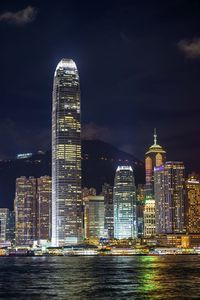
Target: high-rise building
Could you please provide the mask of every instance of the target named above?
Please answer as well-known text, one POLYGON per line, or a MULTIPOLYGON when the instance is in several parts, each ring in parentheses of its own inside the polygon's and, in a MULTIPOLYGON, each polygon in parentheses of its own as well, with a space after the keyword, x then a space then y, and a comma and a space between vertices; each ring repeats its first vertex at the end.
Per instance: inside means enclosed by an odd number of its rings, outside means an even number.
POLYGON ((139 184, 137 190, 137 203, 136 207, 137 223, 137 229, 138 237, 142 237, 144 233, 144 208, 146 192, 145 185, 141 184, 139 184))
POLYGON ((5 240, 12 242, 10 243, 15 244, 15 212, 13 211, 9 211, 8 214, 7 229, 7 239, 5 240))
POLYGON ((114 237, 118 239, 131 238, 137 238, 136 211, 136 191, 133 173, 132 166, 119 166, 116 171, 115 178, 113 197, 114 207, 114 237))
POLYGON ((51 208, 52 188, 52 182, 51 177, 47 176, 43 176, 37 179, 37 210, 36 214, 37 232, 37 239, 38 241, 45 240, 50 240, 51 238, 51 217, 52 219, 51 212, 51 208))
POLYGON ((15 231, 16 245, 31 245, 36 238, 36 179, 32 177, 27 178, 25 177, 21 177, 16 179, 16 190, 14 206, 15 214, 15 227, 16 225, 15 231))
POLYGON ((154 182, 155 196, 156 218, 156 233, 160 234, 175 233, 181 233, 185 232, 185 201, 184 178, 185 169, 182 162, 166 162, 164 166, 154 167, 154 182))
POLYGON ((155 236, 155 200, 150 197, 152 196, 147 196, 145 200, 144 209, 144 237, 148 238, 151 237, 155 236))
POLYGON ((166 152, 161 146, 157 144, 157 139, 156 128, 154 131, 154 143, 148 150, 145 154, 145 167, 146 187, 146 195, 154 195, 154 167, 158 167, 164 164, 166 160, 166 152))
POLYGON ((80 93, 79 74, 75 62, 70 59, 62 59, 58 64, 55 71, 53 87, 52 129, 52 244, 55 245, 60 246, 71 243, 77 243, 82 240, 82 212, 81 189, 81 134, 80 111, 80 93))
POLYGON ((189 175, 187 180, 186 181, 186 196, 187 202, 186 200, 187 205, 186 210, 186 222, 187 232, 192 234, 195 233, 200 233, 200 179, 199 175, 193 173, 189 175))
POLYGON ((105 231, 107 232, 107 236, 110 240, 111 239, 114 237, 114 221, 113 217, 114 213, 113 198, 113 187, 106 183, 104 183, 102 187, 102 195, 104 196, 105 214, 105 231))
POLYGON ((84 226, 85 232, 85 238, 100 238, 105 237, 105 215, 104 196, 99 195, 101 196, 88 196, 84 198, 84 222, 85 228, 84 226))
POLYGON ((0 208, 0 243, 5 243, 7 240, 7 227, 8 223, 9 211, 7 208, 0 208))

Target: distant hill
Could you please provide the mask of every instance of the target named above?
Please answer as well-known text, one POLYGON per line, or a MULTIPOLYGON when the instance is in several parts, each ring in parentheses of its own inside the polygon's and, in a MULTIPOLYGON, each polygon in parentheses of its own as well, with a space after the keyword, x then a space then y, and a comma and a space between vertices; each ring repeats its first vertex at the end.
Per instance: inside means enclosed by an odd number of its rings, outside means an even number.
MULTIPOLYGON (((82 187, 95 187, 100 193, 102 184, 106 182, 113 185, 115 172, 118 165, 130 164, 134 169, 136 184, 144 182, 144 166, 143 162, 139 160, 132 155, 122 151, 107 143, 97 140, 82 140, 82 187)), ((15 194, 15 178, 22 176, 30 176, 39 177, 45 175, 51 176, 51 151, 43 153, 40 152, 29 158, 0 161, 0 207, 7 207, 11 209, 13 208, 13 202, 15 194)))

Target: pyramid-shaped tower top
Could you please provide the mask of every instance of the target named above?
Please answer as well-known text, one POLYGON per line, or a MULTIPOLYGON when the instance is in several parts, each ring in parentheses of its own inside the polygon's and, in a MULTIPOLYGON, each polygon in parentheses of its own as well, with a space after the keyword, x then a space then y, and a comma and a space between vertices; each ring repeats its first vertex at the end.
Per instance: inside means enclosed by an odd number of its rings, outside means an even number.
POLYGON ((158 144, 157 143, 157 137, 156 128, 154 128, 154 136, 153 134, 154 140, 154 144, 151 146, 150 147, 148 151, 147 150, 146 155, 150 153, 166 153, 166 151, 158 144))

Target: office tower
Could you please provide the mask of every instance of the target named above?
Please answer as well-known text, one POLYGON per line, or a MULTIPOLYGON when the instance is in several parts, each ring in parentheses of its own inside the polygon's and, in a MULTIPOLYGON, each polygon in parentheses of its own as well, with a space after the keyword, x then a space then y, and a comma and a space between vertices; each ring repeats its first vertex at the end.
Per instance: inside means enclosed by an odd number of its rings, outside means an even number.
POLYGON ((9 211, 8 213, 7 228, 7 236, 6 240, 12 242, 10 243, 15 244, 15 212, 13 211, 9 211))
POLYGON ((185 202, 184 179, 184 172, 185 168, 182 162, 166 162, 164 166, 156 167, 154 169, 154 181, 156 208, 156 233, 160 234, 175 233, 181 233, 185 231, 185 202))
POLYGON ((6 208, 0 208, 0 243, 5 243, 7 240, 7 226, 8 222, 9 210, 6 208))
POLYGON ((137 201, 136 206, 137 224, 138 237, 142 237, 144 233, 144 209, 145 191, 145 185, 141 184, 139 184, 137 190, 137 201))
POLYGON ((27 178, 25 177, 21 177, 16 179, 16 190, 14 207, 15 213, 15 224, 16 228, 15 231, 16 245, 31 245, 36 238, 36 179, 32 177, 27 178))
POLYGON ((85 197, 90 196, 88 195, 92 196, 96 196, 96 189, 92 187, 90 188, 84 187, 82 190, 82 199, 85 197))
POLYGON ((144 209, 144 237, 148 238, 151 237, 155 236, 155 200, 150 197, 152 196, 147 196, 145 200, 144 209))
POLYGON ((104 222, 105 218, 104 196, 88 196, 84 198, 84 210, 85 238, 98 238, 105 237, 105 232, 104 228, 105 224, 104 222))
POLYGON ((51 238, 51 208, 52 188, 52 184, 51 177, 47 176, 43 176, 37 179, 37 211, 36 215, 37 231, 37 239, 38 241, 45 240, 50 240, 51 238))
POLYGON ((105 214, 105 230, 107 233, 107 237, 110 239, 114 238, 114 220, 113 218, 114 214, 113 197, 113 187, 106 183, 104 183, 102 187, 102 195, 104 196, 105 214))
POLYGON ((187 233, 200 233, 200 179, 199 175, 193 173, 189 175, 187 180, 186 181, 186 200, 187 198, 186 204, 187 202, 186 211, 186 219, 187 233))
POLYGON ((131 238, 137 238, 136 213, 136 191, 133 173, 132 166, 119 166, 116 171, 113 195, 114 209, 114 237, 118 239, 131 238))
POLYGON ((146 186, 146 194, 149 195, 154 195, 154 167, 158 167, 164 164, 166 160, 166 152, 161 146, 157 144, 157 139, 156 128, 154 131, 154 143, 148 150, 145 154, 145 166, 146 186))
POLYGON ((53 87, 52 131, 52 245, 61 246, 70 243, 77 243, 82 240, 82 212, 81 189, 81 136, 80 113, 80 88, 78 71, 75 62, 70 59, 62 59, 57 66, 55 71, 53 87))

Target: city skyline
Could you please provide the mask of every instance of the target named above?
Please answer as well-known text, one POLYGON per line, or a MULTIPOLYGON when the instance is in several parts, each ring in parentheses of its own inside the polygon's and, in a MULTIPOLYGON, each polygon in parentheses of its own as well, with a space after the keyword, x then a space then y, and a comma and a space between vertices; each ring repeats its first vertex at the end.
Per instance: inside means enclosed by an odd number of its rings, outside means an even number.
POLYGON ((198 21, 199 4, 187 1, 182 4, 178 1, 162 3, 158 1, 150 5, 148 1, 142 1, 146 4, 144 10, 142 3, 136 2, 117 3, 113 1, 106 2, 102 1, 97 9, 87 1, 83 4, 79 0, 77 9, 72 3, 65 5, 64 3, 50 4, 46 15, 45 5, 36 0, 33 5, 25 1, 16 1, 12 3, 8 1, 2 1, 0 8, 0 35, 2 39, 2 70, 12 70, 12 92, 9 87, 10 77, 9 71, 2 72, 1 76, 2 88, 2 108, 0 116, 0 138, 5 141, 0 152, 0 158, 9 158, 20 152, 34 152, 39 149, 46 150, 50 147, 51 140, 50 136, 51 128, 49 120, 51 109, 49 102, 52 79, 50 75, 60 57, 71 57, 76 61, 82 80, 82 120, 84 137, 91 138, 99 137, 123 150, 133 153, 137 158, 142 159, 147 146, 151 143, 151 132, 155 126, 158 130, 160 143, 168 151, 168 160, 181 160, 193 170, 200 171, 199 144, 197 138, 199 131, 195 124, 199 117, 199 52, 198 44, 200 32, 198 21), (15 19, 17 12, 28 14, 27 20, 15 19), (35 43, 44 39, 45 43, 41 43, 40 51, 33 51, 35 43), (54 33, 55 40, 52 44, 50 31, 54 33), (27 62, 29 62, 29 76, 25 76, 27 69, 27 62), (52 28, 52 19, 56 20, 56 28, 52 28), (10 19, 5 16, 9 12, 10 19), (33 116, 37 115, 37 123, 33 116), (187 124, 185 131, 181 129, 187 124), (66 34, 66 39, 60 38, 66 34))

